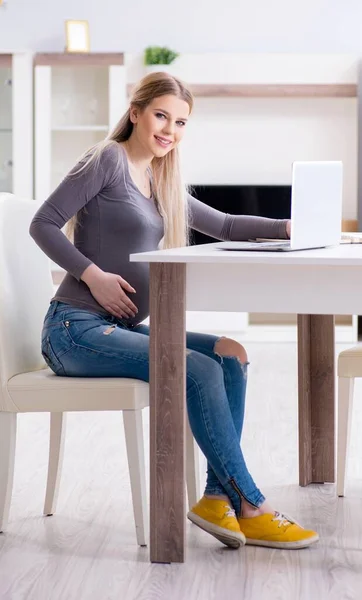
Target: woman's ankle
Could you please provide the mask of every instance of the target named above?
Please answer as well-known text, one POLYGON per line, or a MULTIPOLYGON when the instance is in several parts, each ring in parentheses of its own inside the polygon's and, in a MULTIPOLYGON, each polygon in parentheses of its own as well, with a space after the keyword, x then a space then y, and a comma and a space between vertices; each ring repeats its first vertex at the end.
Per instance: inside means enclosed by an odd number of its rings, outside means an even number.
POLYGON ((229 497, 226 495, 212 495, 205 493, 204 496, 205 498, 213 500, 220 500, 225 501, 229 504, 231 504, 230 501, 229 497))
POLYGON ((242 504, 242 509, 241 518, 251 518, 263 515, 264 514, 274 514, 274 510, 271 506, 268 501, 265 501, 257 508, 244 500, 242 504))

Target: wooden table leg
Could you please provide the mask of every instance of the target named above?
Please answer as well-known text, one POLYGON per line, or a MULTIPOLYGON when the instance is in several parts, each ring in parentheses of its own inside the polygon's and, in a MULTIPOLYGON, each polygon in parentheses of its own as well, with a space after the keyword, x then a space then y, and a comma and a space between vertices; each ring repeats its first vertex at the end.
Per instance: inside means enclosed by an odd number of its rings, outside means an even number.
POLYGON ((151 562, 165 563, 176 562, 184 562, 185 524, 185 486, 184 482, 185 462, 184 453, 186 370, 185 297, 186 275, 186 265, 171 263, 150 263, 150 270, 150 556, 151 562))
POLYGON ((335 370, 334 317, 322 315, 298 315, 298 383, 299 405, 299 482, 302 487, 312 483, 335 482, 335 370))

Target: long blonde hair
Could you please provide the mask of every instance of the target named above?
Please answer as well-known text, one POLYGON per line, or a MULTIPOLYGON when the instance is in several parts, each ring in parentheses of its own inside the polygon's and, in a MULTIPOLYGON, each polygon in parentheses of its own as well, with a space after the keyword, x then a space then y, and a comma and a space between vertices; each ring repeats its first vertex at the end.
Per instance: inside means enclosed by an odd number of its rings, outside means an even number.
MULTIPOLYGON (((151 160, 152 182, 152 187, 159 210, 164 220, 164 237, 162 243, 163 248, 181 247, 187 245, 189 241, 189 236, 187 196, 187 189, 182 180, 178 148, 176 146, 161 158, 155 157, 151 160)), ((94 162, 99 162, 101 154, 109 145, 126 141, 130 138, 134 126, 130 118, 130 111, 132 107, 136 107, 142 112, 155 98, 165 95, 173 95, 187 102, 191 113, 193 106, 193 97, 190 91, 182 81, 165 72, 156 72, 146 76, 134 87, 130 103, 130 107, 122 117, 113 130, 106 138, 87 151, 80 159, 82 166, 72 173, 75 175, 86 169, 94 162)), ((77 215, 67 223, 67 235, 72 238, 77 222, 77 215)))

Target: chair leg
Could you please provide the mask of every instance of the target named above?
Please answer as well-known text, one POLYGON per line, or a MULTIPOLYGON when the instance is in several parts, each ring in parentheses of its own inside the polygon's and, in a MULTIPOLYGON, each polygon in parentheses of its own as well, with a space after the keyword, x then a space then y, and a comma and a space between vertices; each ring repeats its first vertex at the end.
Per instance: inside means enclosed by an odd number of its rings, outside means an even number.
POLYGON ((124 410, 123 415, 124 427, 131 487, 137 542, 141 546, 146 546, 149 535, 149 520, 147 498, 144 451, 144 445, 142 421, 142 414, 141 410, 124 410))
POLYGON ((17 413, 0 412, 0 533, 6 529, 9 515, 12 492, 13 485, 15 457, 17 413))
POLYGON ((350 436, 353 400, 354 378, 350 378, 338 377, 338 418, 337 471, 337 496, 345 496, 345 482, 350 436))
POLYGON ((66 413, 58 413, 52 412, 50 415, 50 430, 49 453, 48 471, 46 493, 43 514, 49 516, 55 513, 58 496, 62 467, 64 452, 64 448, 66 425, 66 413))
POLYGON ((199 455, 199 448, 193 436, 189 423, 188 418, 186 418, 186 479, 188 499, 189 509, 191 509, 198 501, 200 497, 200 478, 199 455))

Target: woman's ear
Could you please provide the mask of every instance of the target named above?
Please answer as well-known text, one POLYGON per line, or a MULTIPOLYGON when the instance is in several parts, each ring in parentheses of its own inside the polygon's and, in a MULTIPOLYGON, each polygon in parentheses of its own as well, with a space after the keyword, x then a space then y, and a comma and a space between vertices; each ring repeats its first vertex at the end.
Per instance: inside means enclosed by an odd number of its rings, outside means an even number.
POLYGON ((138 109, 135 107, 131 107, 130 110, 130 119, 133 124, 136 124, 138 119, 138 109))

